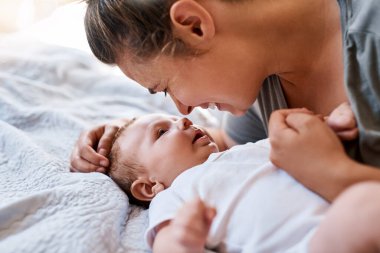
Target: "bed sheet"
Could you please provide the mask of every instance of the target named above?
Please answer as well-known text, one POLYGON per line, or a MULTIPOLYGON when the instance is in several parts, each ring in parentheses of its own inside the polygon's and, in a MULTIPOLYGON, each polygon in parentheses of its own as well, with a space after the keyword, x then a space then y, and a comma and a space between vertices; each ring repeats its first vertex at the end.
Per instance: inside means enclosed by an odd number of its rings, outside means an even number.
MULTIPOLYGON (((69 173, 69 155, 80 132, 89 127, 121 117, 131 117, 153 112, 178 114, 169 98, 165 99, 161 93, 153 96, 130 80, 96 61, 92 55, 75 49, 16 39, 2 39, 0 45, 0 252, 103 252, 150 252, 142 239, 147 223, 147 211, 128 204, 127 196, 105 175, 98 173, 69 173)), ((190 118, 197 123, 209 126, 216 126, 219 120, 206 111, 198 110, 190 118)))

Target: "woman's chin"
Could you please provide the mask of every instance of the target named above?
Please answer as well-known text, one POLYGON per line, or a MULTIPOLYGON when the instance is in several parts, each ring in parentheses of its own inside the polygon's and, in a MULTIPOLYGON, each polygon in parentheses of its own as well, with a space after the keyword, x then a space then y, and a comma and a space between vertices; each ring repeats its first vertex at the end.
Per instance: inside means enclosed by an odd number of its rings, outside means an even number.
POLYGON ((242 109, 244 110, 236 108, 230 105, 224 104, 217 104, 217 106, 218 110, 222 111, 226 111, 231 113, 232 114, 236 116, 240 116, 244 115, 247 111, 249 109, 242 109))

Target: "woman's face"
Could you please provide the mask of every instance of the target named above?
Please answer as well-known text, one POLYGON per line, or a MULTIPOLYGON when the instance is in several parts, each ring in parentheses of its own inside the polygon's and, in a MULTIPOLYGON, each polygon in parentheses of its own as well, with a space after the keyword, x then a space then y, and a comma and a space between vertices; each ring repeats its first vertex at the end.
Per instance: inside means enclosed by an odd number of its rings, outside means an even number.
POLYGON ((265 77, 263 70, 253 66, 261 66, 253 57, 248 57, 238 50, 233 50, 226 48, 223 53, 223 49, 211 51, 199 56, 185 58, 164 56, 160 56, 148 62, 136 64, 129 60, 126 54, 117 64, 125 74, 151 91, 158 92, 167 92, 172 98, 180 112, 186 115, 190 113, 194 107, 208 108, 210 103, 215 103, 218 109, 222 111, 228 111, 236 115, 241 115, 245 113, 257 97, 260 87, 265 77))

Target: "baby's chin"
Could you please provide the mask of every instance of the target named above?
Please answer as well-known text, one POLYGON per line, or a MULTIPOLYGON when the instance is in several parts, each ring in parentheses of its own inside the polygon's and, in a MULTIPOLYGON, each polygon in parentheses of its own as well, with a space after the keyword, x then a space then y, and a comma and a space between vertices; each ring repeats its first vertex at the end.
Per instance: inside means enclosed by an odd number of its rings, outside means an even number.
POLYGON ((210 142, 210 144, 209 144, 212 149, 211 153, 209 154, 213 153, 215 153, 219 152, 219 149, 216 143, 214 142, 210 142))

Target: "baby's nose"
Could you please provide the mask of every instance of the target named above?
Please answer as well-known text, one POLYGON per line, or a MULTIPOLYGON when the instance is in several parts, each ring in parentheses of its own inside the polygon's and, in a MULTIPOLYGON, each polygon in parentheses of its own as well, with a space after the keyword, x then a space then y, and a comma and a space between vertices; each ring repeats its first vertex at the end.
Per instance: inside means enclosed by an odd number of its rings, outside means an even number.
POLYGON ((187 118, 183 118, 179 120, 178 121, 179 128, 184 130, 189 128, 193 123, 187 118))

